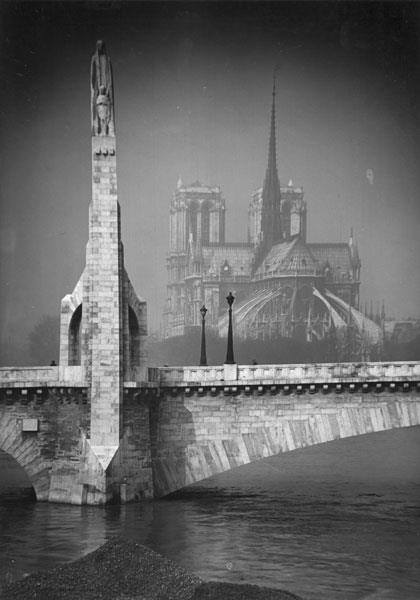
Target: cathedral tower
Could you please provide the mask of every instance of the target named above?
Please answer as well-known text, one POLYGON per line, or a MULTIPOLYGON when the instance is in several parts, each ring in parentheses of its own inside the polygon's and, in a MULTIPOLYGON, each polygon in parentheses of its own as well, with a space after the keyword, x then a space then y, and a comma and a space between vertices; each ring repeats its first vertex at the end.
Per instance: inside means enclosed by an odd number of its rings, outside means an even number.
POLYGON ((199 325, 200 314, 199 309, 205 299, 202 287, 203 273, 203 248, 222 246, 225 242, 225 202, 219 187, 215 186, 207 186, 197 181, 189 185, 184 185, 180 177, 172 199, 170 210, 170 233, 169 254, 167 258, 168 281, 165 314, 165 336, 182 335, 187 327, 199 325))
POLYGON ((223 244, 225 236, 225 204, 219 187, 212 187, 204 185, 197 181, 187 186, 179 179, 173 197, 170 210, 170 253, 177 253, 187 252, 192 243, 196 247, 211 244, 223 244))

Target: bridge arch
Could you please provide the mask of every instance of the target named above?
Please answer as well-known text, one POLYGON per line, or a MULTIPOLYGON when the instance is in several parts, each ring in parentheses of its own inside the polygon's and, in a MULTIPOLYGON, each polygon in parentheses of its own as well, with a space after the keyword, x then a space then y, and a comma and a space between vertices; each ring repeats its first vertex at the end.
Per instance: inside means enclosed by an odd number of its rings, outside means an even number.
POLYGON ((27 498, 31 494, 34 499, 36 498, 35 491, 29 478, 26 472, 12 456, 4 451, 0 450, 0 495, 13 493, 13 495, 23 493, 27 498))
POLYGON ((47 460, 41 456, 41 451, 36 434, 30 433, 26 433, 22 431, 22 420, 13 415, 0 413, 0 450, 13 458, 20 466, 24 471, 35 492, 36 499, 42 501, 48 500, 48 496, 50 487, 50 474, 52 465, 50 460, 47 460))
POLYGON ((164 428, 158 429, 154 447, 153 468, 155 495, 161 497, 187 486, 243 465, 286 452, 340 439, 398 428, 420 425, 420 401, 419 396, 375 395, 370 398, 353 397, 313 396, 307 400, 298 395, 254 397, 244 399, 219 397, 192 397, 178 400, 173 407, 174 398, 168 398, 159 410, 165 422, 164 428), (182 423, 171 417, 171 413, 189 415, 188 422, 182 423), (188 430, 192 443, 182 445, 182 432, 188 430), (172 418, 173 427, 167 427, 172 418), (180 432, 177 440, 176 431, 180 432))

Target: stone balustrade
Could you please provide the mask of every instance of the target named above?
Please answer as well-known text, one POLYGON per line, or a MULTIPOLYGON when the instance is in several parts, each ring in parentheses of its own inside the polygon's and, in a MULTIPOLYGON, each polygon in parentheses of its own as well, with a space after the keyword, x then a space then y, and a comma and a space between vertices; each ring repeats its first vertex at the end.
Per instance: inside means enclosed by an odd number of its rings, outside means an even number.
POLYGON ((223 366, 199 367, 168 367, 149 369, 149 381, 160 383, 175 383, 190 382, 198 383, 220 381, 224 381, 224 367, 223 366))
MULTIPOLYGON (((420 381, 420 362, 400 362, 352 363, 291 364, 283 365, 228 365, 223 365, 202 367, 198 366, 183 366, 148 368, 148 378, 150 383, 165 386, 202 385, 230 383, 255 385, 262 384, 304 384, 381 381, 381 382, 420 381)), ((60 385, 84 385, 81 366, 46 366, 44 367, 14 367, 0 368, 0 387, 43 386, 52 387, 60 385)), ((132 376, 133 381, 141 382, 139 378, 132 376)))
POLYGON ((394 362, 392 363, 338 363, 286 365, 238 366, 238 380, 273 380, 283 383, 291 383, 295 382, 306 383, 352 381, 366 381, 373 380, 377 381, 414 380, 420 378, 420 363, 394 362))
MULTIPOLYGON (((236 378, 229 377, 230 382, 258 384, 256 383, 276 383, 280 384, 307 383, 328 383, 372 381, 420 381, 420 362, 406 362, 334 363, 306 364, 268 365, 236 365, 236 378)), ((185 367, 166 367, 149 369, 149 381, 164 385, 201 384, 221 382, 226 381, 226 370, 223 365, 202 367, 197 366, 185 367)))
POLYGON ((32 387, 36 386, 43 387, 52 387, 62 385, 67 385, 78 386, 84 385, 82 377, 82 370, 81 366, 47 366, 43 367, 4 367, 0 368, 0 388, 11 387, 24 387, 22 386, 32 387))

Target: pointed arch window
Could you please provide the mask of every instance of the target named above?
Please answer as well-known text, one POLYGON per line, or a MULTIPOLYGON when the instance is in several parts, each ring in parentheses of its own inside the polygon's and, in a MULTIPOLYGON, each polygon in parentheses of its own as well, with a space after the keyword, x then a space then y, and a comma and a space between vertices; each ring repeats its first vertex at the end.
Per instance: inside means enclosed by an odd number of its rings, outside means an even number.
POLYGON ((208 203, 204 203, 201 210, 201 232, 202 244, 205 245, 209 244, 210 238, 210 207, 208 203))
POLYGON ((197 236, 198 222, 197 224, 198 216, 198 207, 196 203, 192 202, 190 205, 189 216, 190 228, 190 232, 192 235, 194 243, 195 242, 197 241, 197 236))

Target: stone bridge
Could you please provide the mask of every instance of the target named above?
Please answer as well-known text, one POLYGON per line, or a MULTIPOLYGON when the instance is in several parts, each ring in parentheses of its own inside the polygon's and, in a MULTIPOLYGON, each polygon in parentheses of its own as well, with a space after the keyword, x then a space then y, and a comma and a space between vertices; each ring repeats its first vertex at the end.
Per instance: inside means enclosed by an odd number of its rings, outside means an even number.
MULTIPOLYGON (((61 309, 59 367, 0 368, 0 450, 10 454, 26 471, 39 500, 95 505, 117 500, 122 502, 161 496, 218 473, 274 454, 345 437, 399 427, 415 426, 420 423, 420 362, 391 363, 242 366, 234 364, 210 367, 149 368, 146 351, 147 309, 145 301, 137 297, 124 266, 124 251, 121 238, 121 216, 117 188, 117 155, 113 108, 112 70, 106 72, 108 96, 101 95, 101 104, 95 104, 95 94, 91 95, 92 132, 91 147, 92 173, 92 195, 89 207, 89 233, 85 268, 73 291, 62 298, 61 309)), ((101 64, 111 64, 101 42, 101 64)), ((95 53, 91 65, 100 64, 95 53)))
POLYGON ((149 382, 125 381, 123 386, 121 435, 119 447, 109 464, 102 464, 91 448, 89 385, 83 381, 81 367, 53 367, 0 370, 0 449, 14 457, 27 473, 39 500, 95 504, 159 497, 211 476, 260 459, 296 449, 346 437, 420 424, 420 362, 395 362, 391 363, 231 366, 158 368, 149 370, 149 382))

